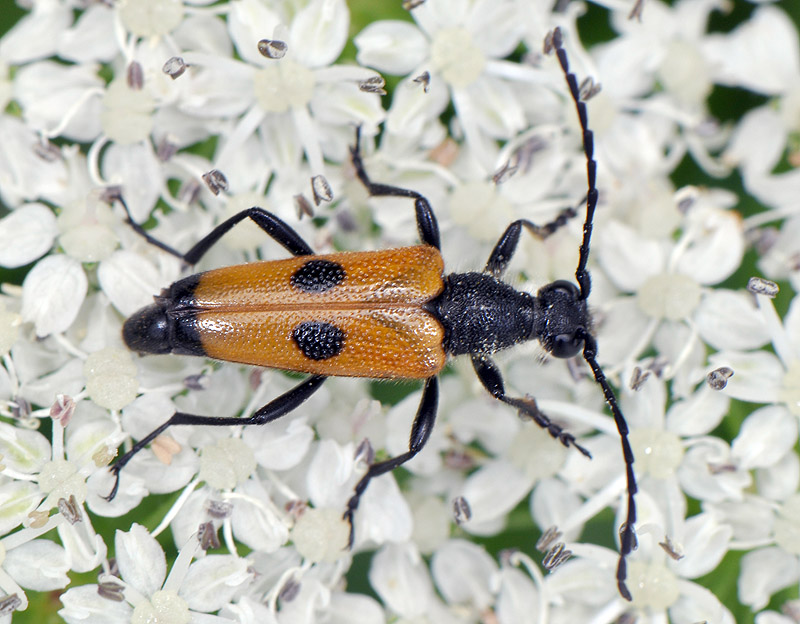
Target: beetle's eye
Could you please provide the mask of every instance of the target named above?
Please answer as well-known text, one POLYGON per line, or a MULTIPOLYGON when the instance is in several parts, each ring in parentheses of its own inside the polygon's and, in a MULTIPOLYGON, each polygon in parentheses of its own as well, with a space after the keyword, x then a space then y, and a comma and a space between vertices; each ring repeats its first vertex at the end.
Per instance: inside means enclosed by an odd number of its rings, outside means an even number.
POLYGON ((551 297, 560 295, 571 300, 575 301, 580 299, 580 291, 578 287, 571 282, 564 280, 558 280, 547 285, 540 289, 538 296, 551 297))
POLYGON ((575 333, 570 334, 563 334, 555 336, 550 351, 553 356, 560 358, 569 358, 578 354, 583 347, 584 341, 578 338, 575 333))

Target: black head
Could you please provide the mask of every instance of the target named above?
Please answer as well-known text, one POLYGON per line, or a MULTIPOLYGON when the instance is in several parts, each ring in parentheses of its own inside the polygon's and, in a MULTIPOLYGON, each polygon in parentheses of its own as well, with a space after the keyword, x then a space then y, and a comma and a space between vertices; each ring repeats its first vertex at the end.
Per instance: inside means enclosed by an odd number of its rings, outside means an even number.
POLYGON ((172 352, 169 337, 169 325, 165 306, 157 302, 141 309, 126 320, 122 329, 123 339, 130 350, 141 353, 163 354, 172 352))
POLYGON ((534 333, 544 348, 552 355, 559 358, 569 358, 578 355, 584 347, 584 337, 587 332, 589 319, 587 306, 578 287, 569 281, 559 280, 542 287, 537 293, 534 326, 534 333))

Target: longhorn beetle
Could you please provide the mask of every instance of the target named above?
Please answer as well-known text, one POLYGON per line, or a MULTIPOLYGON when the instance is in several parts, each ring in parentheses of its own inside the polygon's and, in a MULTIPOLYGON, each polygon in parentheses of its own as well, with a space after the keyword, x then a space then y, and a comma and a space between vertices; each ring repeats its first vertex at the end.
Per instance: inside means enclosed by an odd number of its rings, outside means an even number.
POLYGON ((421 245, 391 250, 317 255, 291 227, 270 212, 255 206, 227 219, 183 255, 153 238, 133 221, 123 200, 128 223, 149 241, 193 266, 234 225, 248 217, 292 254, 294 258, 227 267, 187 277, 176 282, 125 322, 122 335, 129 348, 137 352, 183 354, 309 373, 310 377, 245 418, 211 417, 175 412, 165 423, 139 441, 111 467, 116 479, 109 500, 117 493, 120 471, 130 459, 172 425, 257 425, 271 422, 292 411, 318 390, 328 376, 424 379, 422 397, 411 431, 408 452, 371 465, 356 486, 343 517, 350 525, 350 546, 354 538, 354 514, 369 481, 406 463, 424 447, 434 426, 438 400, 438 376, 448 356, 469 355, 478 378, 491 396, 531 418, 562 444, 591 456, 573 437, 539 410, 533 399, 508 396, 492 353, 535 338, 553 357, 570 358, 581 352, 603 392, 620 434, 627 478, 627 517, 620 530, 620 554, 616 577, 621 596, 632 599, 626 584, 626 558, 635 547, 635 479, 627 426, 612 390, 596 360, 597 344, 589 329, 590 278, 587 268, 594 214, 598 197, 593 141, 576 76, 570 71, 559 28, 546 38, 545 52, 555 50, 579 116, 587 165, 586 215, 575 284, 561 280, 546 285, 534 296, 503 283, 502 276, 517 247, 523 228, 540 239, 549 236, 576 214, 568 208, 544 226, 521 218, 509 225, 496 244, 482 272, 444 274, 437 220, 427 199, 415 191, 372 182, 363 167, 358 130, 351 157, 357 175, 371 195, 413 198, 421 245))

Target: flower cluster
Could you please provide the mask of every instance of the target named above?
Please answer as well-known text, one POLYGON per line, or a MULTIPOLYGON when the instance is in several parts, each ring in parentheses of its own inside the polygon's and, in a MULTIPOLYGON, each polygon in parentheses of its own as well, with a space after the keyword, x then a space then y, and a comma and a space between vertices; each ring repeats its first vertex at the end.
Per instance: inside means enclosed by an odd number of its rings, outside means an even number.
MULTIPOLYGON (((738 24, 726 20, 734 4, 720 0, 599 0, 593 5, 536 0, 409 0, 403 9, 370 0, 117 0, 36 0, 0 39, 0 516, 0 624, 17 611, 39 608, 38 592, 58 592, 65 622, 414 623, 669 621, 731 623, 752 610, 759 624, 791 624, 800 620, 800 603, 772 600, 779 591, 800 585, 800 297, 800 46, 797 29, 781 3, 737 3, 738 24), (419 192, 430 200, 442 230, 442 251, 450 270, 479 270, 509 222, 523 218, 544 225, 571 206, 578 215, 545 241, 523 234, 508 280, 529 293, 556 279, 574 280, 588 182, 580 126, 558 62, 543 52, 545 35, 559 26, 594 131, 599 197, 590 257, 592 314, 599 358, 629 425, 638 483, 637 548, 628 560, 629 602, 617 593, 615 537, 626 514, 626 482, 617 429, 583 360, 556 361, 533 347, 518 347, 499 358, 510 396, 535 396, 539 408, 575 436, 593 459, 566 447, 486 393, 468 363, 455 358, 441 380, 438 423, 424 449, 396 474, 373 479, 357 507, 353 548, 343 512, 369 461, 404 454, 421 393, 415 387, 405 399, 368 380, 332 378, 296 411, 262 427, 172 426, 121 470, 117 496, 109 464, 176 412, 221 417, 248 416, 298 382, 284 373, 173 355, 135 356, 122 342, 121 324, 188 268, 141 233, 184 252, 225 219, 254 204, 289 222, 317 252, 418 244, 413 205, 407 198, 369 198, 349 159, 357 128, 370 178, 419 192), (720 92, 750 103, 722 115, 712 105, 720 92), (112 532, 95 528, 135 511, 112 532), (610 33, 601 43, 589 31, 595 24, 610 33), (587 526, 605 545, 588 544, 587 526)), ((208 251, 196 270, 282 257, 286 252, 253 223, 242 222, 208 251)))

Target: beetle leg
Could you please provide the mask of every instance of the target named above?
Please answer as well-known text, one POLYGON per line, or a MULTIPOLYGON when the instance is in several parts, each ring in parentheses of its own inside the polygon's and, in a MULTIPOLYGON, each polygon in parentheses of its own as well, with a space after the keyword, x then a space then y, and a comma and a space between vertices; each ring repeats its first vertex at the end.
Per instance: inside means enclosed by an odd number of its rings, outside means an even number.
POLYGON ((409 441, 409 451, 393 458, 373 464, 369 468, 366 474, 360 479, 355 488, 353 496, 349 499, 344 517, 350 526, 348 547, 352 547, 355 535, 353 519, 361 497, 371 479, 378 476, 391 471, 408 461, 420 452, 428 440, 435 423, 438 401, 438 377, 432 377, 427 380, 423 390, 422 397, 412 428, 409 441))
POLYGON ((501 373, 496 365, 488 356, 482 354, 472 355, 473 367, 479 379, 489 393, 495 398, 515 408, 522 414, 531 418, 554 438, 567 447, 574 447, 587 457, 591 458, 589 451, 577 443, 575 437, 560 426, 551 421, 547 415, 540 411, 533 398, 518 398, 510 397, 505 394, 504 384, 501 373))
POLYGON ((171 426, 184 425, 232 426, 237 425, 262 425, 273 421, 283 416, 297 408, 319 388, 325 380, 326 376, 312 376, 290 390, 274 399, 259 409, 249 418, 203 416, 176 412, 162 425, 134 444, 132 448, 115 462, 110 469, 116 478, 113 489, 106 499, 111 501, 116 495, 119 484, 119 474, 122 468, 140 451, 171 426))
POLYGON ((249 217, 253 221, 269 236, 295 256, 309 255, 313 254, 313 250, 300 236, 297 232, 282 220, 273 214, 259 207, 252 207, 242 211, 222 222, 184 254, 153 237, 132 219, 128 206, 121 196, 114 197, 123 207, 127 216, 126 221, 133 229, 150 243, 192 265, 196 264, 215 243, 236 224, 249 217))
POLYGON ((522 227, 525 227, 534 237, 544 240, 566 224, 572 218, 577 215, 576 208, 570 207, 561 211, 553 221, 540 226, 526 219, 519 219, 510 224, 500 238, 489 256, 484 272, 491 274, 497 278, 502 277, 518 245, 522 227))
POLYGON ((415 199, 415 207, 418 232, 423 243, 440 249, 440 239, 438 223, 428 200, 422 195, 415 191, 398 187, 372 182, 365 170, 360 151, 360 125, 356 132, 355 145, 350 149, 352 162, 358 177, 371 196, 394 196, 407 197, 415 199))

